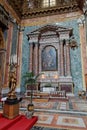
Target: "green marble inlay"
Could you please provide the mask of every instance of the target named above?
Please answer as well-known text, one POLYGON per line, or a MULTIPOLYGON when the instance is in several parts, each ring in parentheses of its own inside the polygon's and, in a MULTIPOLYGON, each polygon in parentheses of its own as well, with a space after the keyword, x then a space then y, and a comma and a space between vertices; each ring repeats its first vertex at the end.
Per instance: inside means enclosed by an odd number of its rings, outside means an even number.
MULTIPOLYGON (((56 23, 53 23, 59 26, 73 28, 73 33, 77 43, 79 47, 77 49, 73 50, 72 49, 70 50, 71 66, 71 72, 74 83, 74 91, 76 94, 78 90, 82 90, 83 86, 82 81, 83 83, 82 76, 82 72, 81 57, 80 42, 79 33, 79 29, 77 21, 77 19, 75 20, 69 21, 58 23, 60 22, 56 23)), ((22 52, 22 69, 21 76, 26 72, 28 71, 29 67, 29 42, 26 35, 27 34, 32 31, 37 29, 42 26, 33 26, 31 27, 25 27, 25 29, 23 33, 23 45, 22 49, 23 47, 22 52)), ((22 78, 21 87, 21 88, 23 92, 25 88, 24 85, 23 80, 22 78)))

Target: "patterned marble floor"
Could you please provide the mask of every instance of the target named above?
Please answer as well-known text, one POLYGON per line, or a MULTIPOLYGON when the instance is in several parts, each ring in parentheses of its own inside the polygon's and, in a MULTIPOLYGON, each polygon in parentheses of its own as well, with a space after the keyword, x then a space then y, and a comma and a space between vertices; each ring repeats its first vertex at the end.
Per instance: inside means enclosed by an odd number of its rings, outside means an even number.
POLYGON ((35 126, 39 126, 51 128, 61 129, 72 130, 87 130, 87 116, 83 116, 77 115, 79 116, 72 114, 74 115, 66 114, 61 114, 47 113, 41 112, 43 113, 39 112, 33 114, 38 116, 38 120, 36 124, 35 125, 35 126))
MULTIPOLYGON (((33 100, 33 102, 35 109, 34 115, 38 116, 38 120, 34 127, 33 126, 32 130, 87 130, 87 100, 80 99, 77 97, 71 98, 70 96, 69 101, 63 101, 59 100, 57 101, 53 101, 49 100, 48 102, 43 102, 39 101, 37 102, 33 100), (72 113, 70 114, 69 115, 69 110, 72 113), (66 111, 66 114, 62 112, 66 111), (61 113, 58 112, 61 111, 61 113), (80 113, 83 112, 83 114, 80 113), (78 115, 77 113, 78 111, 78 115), (55 111, 57 112, 54 112, 55 111)), ((29 103, 29 99, 24 99, 20 104, 20 114, 24 114, 25 116, 26 112, 26 109, 25 109, 28 103, 29 103)))
MULTIPOLYGON (((80 99, 77 97, 73 98, 70 98, 69 101, 63 101, 59 100, 55 101, 50 101, 50 100, 47 102, 41 102, 37 101, 39 102, 33 100, 34 108, 37 109, 53 110, 59 110, 72 111, 87 112, 87 100, 80 99)), ((29 102, 29 99, 25 99, 25 101, 24 99, 20 105, 21 108, 26 108, 26 106, 29 102)))
MULTIPOLYGON (((69 98, 69 101, 62 101, 58 100, 58 101, 40 102, 36 102, 33 100, 34 105, 35 109, 36 110, 38 109, 38 111, 36 111, 35 111, 34 115, 38 116, 38 120, 34 127, 33 126, 32 130, 87 130, 87 100, 80 99, 77 97, 73 97, 75 98, 69 98), (63 111, 66 111, 66 114, 63 113, 63 111), (62 112, 60 113, 59 114, 59 109, 62 112), (68 113, 70 110, 71 114, 68 113), (78 114, 75 113, 78 112, 78 114), (80 113, 83 112, 83 114, 80 113), (53 111, 55 111, 56 109, 56 112, 53 111), (52 111, 50 111, 51 109, 52 111)), ((29 100, 27 100, 22 102, 21 107, 26 107, 26 104, 30 103, 29 102, 29 100)))

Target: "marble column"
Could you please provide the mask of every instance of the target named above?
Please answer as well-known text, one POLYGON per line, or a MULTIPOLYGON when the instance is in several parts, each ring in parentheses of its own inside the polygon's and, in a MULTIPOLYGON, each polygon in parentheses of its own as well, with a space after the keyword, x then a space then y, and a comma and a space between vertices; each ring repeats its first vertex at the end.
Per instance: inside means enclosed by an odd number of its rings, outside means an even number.
POLYGON ((61 40, 60 43, 60 75, 63 76, 64 76, 64 55, 63 44, 63 40, 61 40))
POLYGON ((86 90, 87 86, 86 76, 87 72, 87 56, 86 43, 86 37, 85 33, 86 31, 86 27, 84 26, 83 25, 81 22, 78 22, 79 28, 80 40, 81 46, 80 44, 81 52, 81 57, 82 71, 83 85, 83 89, 86 90))
POLYGON ((71 76, 70 65, 70 51, 69 42, 70 41, 66 40, 66 66, 67 76, 71 76))
POLYGON ((64 46, 64 76, 68 75, 67 74, 67 72, 66 68, 67 64, 66 59, 67 61, 66 52, 66 43, 64 46))
POLYGON ((29 62, 29 71, 32 72, 33 70, 33 43, 30 43, 30 49, 29 62))
POLYGON ((35 46, 35 75, 39 74, 38 73, 38 43, 36 43, 35 46))
POLYGON ((32 60, 32 68, 33 66, 32 71, 34 74, 35 75, 36 66, 35 63, 36 59, 35 61, 36 57, 36 53, 35 55, 36 50, 35 43, 33 43, 33 47, 32 60))
POLYGON ((83 18, 82 21, 83 23, 84 21, 85 20, 85 24, 86 32, 86 46, 87 44, 87 0, 84 1, 83 10, 85 18, 84 20, 83 18))
POLYGON ((39 46, 39 72, 40 74, 42 70, 41 65, 41 58, 42 48, 43 47, 39 46))
MULTIPOLYGON (((17 70, 17 88, 19 88, 21 83, 20 78, 21 80, 21 70, 22 56, 22 46, 23 38, 23 34, 24 28, 20 28, 19 30, 18 37, 18 41, 17 54, 17 65, 18 63, 17 70)), ((20 91, 19 89, 18 91, 20 91)))
POLYGON ((60 76, 60 67, 61 69, 60 60, 60 45, 59 42, 57 48, 58 52, 57 50, 58 56, 58 73, 60 76))

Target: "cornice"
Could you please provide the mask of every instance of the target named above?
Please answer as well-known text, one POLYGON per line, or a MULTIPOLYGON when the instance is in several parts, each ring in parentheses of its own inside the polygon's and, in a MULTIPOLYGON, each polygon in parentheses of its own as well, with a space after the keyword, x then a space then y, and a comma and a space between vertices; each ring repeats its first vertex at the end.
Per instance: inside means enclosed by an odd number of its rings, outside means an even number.
POLYGON ((31 10, 30 12, 28 11, 22 14, 21 18, 24 19, 32 18, 37 17, 38 17, 42 16, 40 17, 45 16, 57 14, 63 14, 64 13, 78 11, 79 9, 79 7, 77 3, 75 4, 73 4, 69 6, 70 5, 67 5, 59 7, 58 6, 49 8, 43 8, 31 10))
POLYGON ((59 14, 47 16, 35 18, 30 18, 32 19, 28 18, 30 19, 25 19, 21 21, 21 26, 26 26, 24 27, 29 26, 35 26, 47 24, 52 23, 56 22, 54 23, 59 23, 60 25, 60 22, 63 22, 67 20, 72 20, 80 18, 82 14, 83 13, 79 10, 80 11, 71 12, 69 13, 59 14))
POLYGON ((68 13, 70 12, 74 12, 79 10, 80 9, 81 11, 79 4, 80 3, 76 1, 78 0, 70 0, 66 2, 65 0, 58 1, 56 0, 57 1, 57 5, 54 7, 48 7, 46 8, 42 7, 42 1, 38 0, 29 0, 31 1, 25 0, 21 0, 23 1, 19 0, 20 1, 13 0, 7 0, 10 6, 11 5, 12 7, 15 11, 18 16, 21 20, 30 18, 41 17, 51 15, 58 14, 62 14, 68 12, 68 13), (32 8, 28 6, 30 5, 28 4, 32 4, 33 2, 33 6, 32 8))

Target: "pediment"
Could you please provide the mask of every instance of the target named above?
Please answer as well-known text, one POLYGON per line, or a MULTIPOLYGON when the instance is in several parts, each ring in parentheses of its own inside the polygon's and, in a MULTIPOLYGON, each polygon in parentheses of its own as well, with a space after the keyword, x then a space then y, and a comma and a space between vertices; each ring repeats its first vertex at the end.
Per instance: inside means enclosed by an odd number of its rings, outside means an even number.
POLYGON ((72 36, 72 28, 65 27, 58 25, 54 25, 50 24, 52 25, 46 25, 39 28, 33 31, 28 34, 27 33, 28 38, 33 35, 33 36, 37 35, 39 37, 42 35, 57 34, 62 32, 63 33, 68 32, 70 36, 71 34, 72 36))

